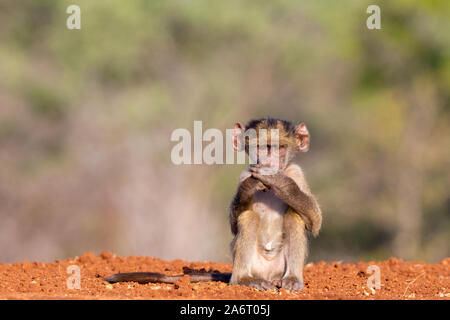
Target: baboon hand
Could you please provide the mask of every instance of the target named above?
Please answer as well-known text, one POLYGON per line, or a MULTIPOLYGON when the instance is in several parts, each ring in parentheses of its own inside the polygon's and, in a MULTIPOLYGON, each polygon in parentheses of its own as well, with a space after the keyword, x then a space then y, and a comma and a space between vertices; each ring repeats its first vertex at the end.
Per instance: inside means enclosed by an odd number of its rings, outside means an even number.
POLYGON ((240 188, 243 193, 247 196, 253 196, 256 191, 261 191, 267 189, 267 187, 259 180, 254 177, 250 176, 250 177, 243 181, 240 188))
POLYGON ((286 196, 295 191, 290 189, 298 189, 298 187, 294 181, 289 177, 282 170, 278 170, 275 174, 266 175, 261 172, 264 167, 254 166, 249 169, 252 173, 252 177, 253 177, 261 182, 268 188, 272 189, 276 195, 283 199, 286 196))

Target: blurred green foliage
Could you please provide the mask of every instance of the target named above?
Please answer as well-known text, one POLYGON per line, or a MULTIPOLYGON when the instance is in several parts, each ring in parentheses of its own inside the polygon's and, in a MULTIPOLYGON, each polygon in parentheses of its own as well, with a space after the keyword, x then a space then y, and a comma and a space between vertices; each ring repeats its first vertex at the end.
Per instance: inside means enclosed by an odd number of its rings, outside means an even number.
POLYGON ((137 254, 156 255, 162 258, 229 259, 228 246, 231 237, 227 222, 227 209, 243 166, 226 165, 177 167, 170 162, 171 132, 179 127, 193 131, 193 120, 203 120, 203 128, 226 129, 255 117, 272 116, 308 124, 312 138, 311 152, 298 158, 324 211, 324 225, 321 235, 312 241, 310 259, 342 260, 400 258, 436 261, 450 254, 449 142, 450 138, 450 2, 445 0, 375 1, 381 8, 381 30, 368 30, 366 25, 368 1, 254 1, 64 0, 2 0, 0 8, 0 261, 62 258, 89 250, 110 250, 124 255, 137 254), (67 7, 73 3, 81 7, 81 30, 66 29, 67 7))

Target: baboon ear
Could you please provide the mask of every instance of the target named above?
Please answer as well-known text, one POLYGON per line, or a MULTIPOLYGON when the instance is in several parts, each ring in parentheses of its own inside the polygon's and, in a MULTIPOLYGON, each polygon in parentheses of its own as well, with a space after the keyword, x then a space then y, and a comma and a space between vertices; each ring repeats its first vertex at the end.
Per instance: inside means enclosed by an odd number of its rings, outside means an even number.
POLYGON ((309 132, 305 124, 303 123, 302 123, 295 127, 295 132, 297 140, 297 149, 302 152, 307 152, 309 149, 310 139, 309 132))
POLYGON ((238 122, 237 122, 234 127, 233 131, 232 138, 233 149, 236 151, 242 151, 244 148, 242 138, 245 131, 245 126, 238 122))

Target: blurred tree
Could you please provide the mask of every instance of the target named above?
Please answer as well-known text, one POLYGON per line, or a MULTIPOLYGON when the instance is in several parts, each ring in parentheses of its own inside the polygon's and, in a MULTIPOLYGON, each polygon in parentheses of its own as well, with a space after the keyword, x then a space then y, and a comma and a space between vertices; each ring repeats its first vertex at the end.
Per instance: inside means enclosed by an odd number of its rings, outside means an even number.
POLYGON ((179 258, 194 260, 229 259, 228 244, 231 238, 226 211, 243 166, 175 166, 170 160, 172 130, 182 127, 192 131, 194 120, 203 120, 203 128, 229 129, 236 122, 269 115, 307 123, 312 135, 311 151, 299 158, 314 192, 318 196, 324 212, 324 227, 319 238, 312 240, 311 260, 383 259, 393 255, 403 258, 435 261, 450 254, 450 154, 450 32, 450 2, 443 0, 376 1, 381 9, 381 30, 368 30, 366 25, 368 1, 315 2, 212 0, 176 1, 64 0, 2 0, 0 10, 0 261, 58 259, 88 251, 110 250, 120 254, 153 255, 168 259, 179 258), (81 7, 82 30, 68 30, 66 8, 73 3, 81 7))

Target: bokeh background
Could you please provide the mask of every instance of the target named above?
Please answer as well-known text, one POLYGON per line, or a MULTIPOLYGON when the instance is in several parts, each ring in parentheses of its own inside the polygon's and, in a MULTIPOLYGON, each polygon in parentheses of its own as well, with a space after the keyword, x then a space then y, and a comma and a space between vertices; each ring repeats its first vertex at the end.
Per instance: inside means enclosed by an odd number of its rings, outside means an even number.
POLYGON ((308 124, 312 141, 310 151, 297 158, 324 211, 324 226, 318 238, 312 239, 309 261, 328 260, 352 261, 397 258, 434 262, 450 255, 450 2, 446 0, 350 1, 292 1, 194 0, 190 1, 138 0, 0 0, 0 261, 49 261, 75 256, 90 250, 97 254, 106 249, 119 255, 146 255, 169 259, 230 261, 229 243, 232 238, 228 223, 228 208, 244 165, 173 165, 169 156, 175 143, 169 140, 173 130, 181 127, 193 132, 193 120, 203 120, 203 129, 217 128, 223 131, 239 121, 271 116, 308 124), (371 3, 381 6, 381 30, 366 29, 367 8, 371 3), (66 29, 67 7, 73 3, 81 7, 81 30, 66 29))

